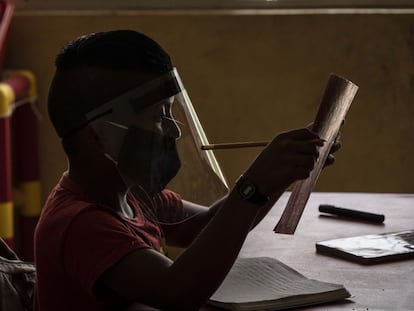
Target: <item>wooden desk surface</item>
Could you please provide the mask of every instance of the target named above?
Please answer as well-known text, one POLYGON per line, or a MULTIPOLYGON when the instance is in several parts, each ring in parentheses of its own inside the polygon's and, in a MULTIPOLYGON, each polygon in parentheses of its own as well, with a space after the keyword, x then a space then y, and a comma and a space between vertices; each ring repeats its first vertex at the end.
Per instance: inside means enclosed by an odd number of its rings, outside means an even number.
MULTIPOLYGON (((414 229, 414 194, 377 194, 355 193, 313 193, 310 198, 297 229, 294 235, 275 234, 273 230, 289 198, 289 194, 285 193, 269 214, 249 235, 240 253, 240 257, 250 257, 267 256, 276 258, 308 277, 324 281, 343 284, 353 296, 344 302, 339 302, 298 309, 299 310, 313 310, 390 311, 414 311, 414 260, 410 260, 366 266, 323 255, 317 254, 315 248, 315 242, 323 240, 367 234, 381 233, 414 229), (385 214, 385 222, 381 225, 364 222, 352 221, 319 215, 318 208, 319 204, 328 204, 375 213, 385 214)), ((207 306, 201 311, 218 311, 219 309, 207 306)))
POLYGON ((240 253, 240 257, 270 256, 278 259, 310 278, 314 278, 323 281, 343 284, 352 295, 348 303, 336 303, 308 308, 303 308, 299 310, 392 310, 414 310, 414 260, 410 260, 366 266, 315 253, 315 242, 323 240, 367 234, 380 233, 414 229, 414 194, 377 194, 355 193, 313 193, 309 201, 296 231, 294 235, 286 235, 276 234, 272 231, 278 220, 288 199, 289 194, 285 194, 278 202, 266 218, 249 235, 240 253), (385 214, 385 221, 381 225, 335 218, 321 215, 318 211, 319 204, 328 204, 370 212, 385 214))

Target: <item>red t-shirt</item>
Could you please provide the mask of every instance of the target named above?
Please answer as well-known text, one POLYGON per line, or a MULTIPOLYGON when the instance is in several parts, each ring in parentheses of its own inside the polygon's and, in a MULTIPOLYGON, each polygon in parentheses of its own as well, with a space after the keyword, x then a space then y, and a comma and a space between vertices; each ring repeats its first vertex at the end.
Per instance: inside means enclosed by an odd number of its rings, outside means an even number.
MULTIPOLYGON (((160 251, 162 234, 160 227, 156 222, 144 216, 142 204, 131 196, 127 199, 134 212, 134 218, 125 217, 106 207, 90 201, 77 185, 64 174, 60 181, 51 193, 42 211, 35 233, 35 260, 37 271, 35 294, 35 310, 39 311, 90 310, 112 310, 121 309, 125 302, 114 295, 106 295, 105 301, 97 299, 93 291, 94 285, 103 272, 116 263, 127 254, 138 249, 149 248, 160 251)), ((182 201, 178 194, 165 190, 154 198, 153 202, 156 210, 165 210, 167 214, 182 213, 182 201)))

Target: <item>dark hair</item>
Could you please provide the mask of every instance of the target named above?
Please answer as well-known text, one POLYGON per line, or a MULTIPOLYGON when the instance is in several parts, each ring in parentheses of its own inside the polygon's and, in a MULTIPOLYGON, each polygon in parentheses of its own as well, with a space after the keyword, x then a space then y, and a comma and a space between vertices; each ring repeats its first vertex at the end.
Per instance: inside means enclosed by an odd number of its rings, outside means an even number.
POLYGON ((144 34, 131 30, 116 30, 112 31, 95 33, 81 36, 72 41, 65 47, 62 50, 57 57, 55 63, 57 69, 60 70, 71 68, 81 65, 89 65, 117 69, 127 69, 134 68, 145 71, 162 73, 170 71, 172 67, 171 61, 169 56, 162 48, 159 44, 144 34))
POLYGON ((171 71, 173 67, 169 56, 159 44, 144 34, 131 30, 115 30, 111 31, 94 33, 81 36, 70 42, 61 51, 55 60, 56 70, 49 90, 48 107, 49 117, 60 137, 66 137, 85 125, 85 113, 101 105, 131 88, 139 85, 158 75, 171 71))

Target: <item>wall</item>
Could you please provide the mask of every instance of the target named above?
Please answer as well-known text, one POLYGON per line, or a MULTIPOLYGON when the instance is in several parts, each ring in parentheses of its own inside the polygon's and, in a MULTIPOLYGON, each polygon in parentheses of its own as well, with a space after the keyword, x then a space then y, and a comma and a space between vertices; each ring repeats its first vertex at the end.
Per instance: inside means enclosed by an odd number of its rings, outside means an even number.
MULTIPOLYGON (((34 71, 38 79, 40 97, 39 108, 45 118, 39 123, 40 138, 41 177, 46 195, 66 167, 66 161, 57 138, 47 118, 46 101, 48 85, 52 74, 55 55, 66 42, 83 33, 119 28, 132 28, 148 34, 161 43, 173 57, 211 143, 251 140, 268 140, 277 132, 307 125, 313 119, 329 73, 334 72, 351 80, 360 87, 342 130, 343 149, 338 153, 336 165, 325 170, 318 180, 317 191, 398 192, 414 192, 412 177, 414 169, 414 91, 414 19, 412 15, 362 15, 358 14, 330 15, 240 15, 184 13, 166 14, 154 12, 109 12, 73 14, 28 12, 15 15, 10 31, 7 68, 26 68, 34 71)), ((230 183, 247 167, 261 149, 217 150, 216 154, 230 183)))

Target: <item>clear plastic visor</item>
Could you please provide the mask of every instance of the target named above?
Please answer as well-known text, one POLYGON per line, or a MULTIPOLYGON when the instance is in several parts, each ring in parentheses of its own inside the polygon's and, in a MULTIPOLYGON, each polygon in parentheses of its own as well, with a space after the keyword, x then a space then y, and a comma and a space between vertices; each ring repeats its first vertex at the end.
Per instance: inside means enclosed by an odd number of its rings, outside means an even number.
POLYGON ((223 196, 228 190, 224 176, 212 150, 201 150, 201 146, 209 143, 176 69, 170 72, 156 79, 127 92, 86 114, 88 120, 97 134, 105 150, 106 156, 115 163, 120 174, 135 196, 146 195, 152 196, 167 188, 178 192, 183 199, 204 205, 209 205, 223 196))

